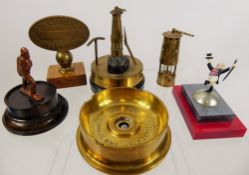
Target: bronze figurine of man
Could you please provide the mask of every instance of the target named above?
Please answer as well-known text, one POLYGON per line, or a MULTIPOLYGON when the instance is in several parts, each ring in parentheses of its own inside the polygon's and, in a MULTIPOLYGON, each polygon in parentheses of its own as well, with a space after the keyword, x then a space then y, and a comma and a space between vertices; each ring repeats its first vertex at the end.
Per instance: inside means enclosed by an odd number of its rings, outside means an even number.
POLYGON ((30 97, 31 97, 31 99, 35 101, 38 101, 44 98, 36 93, 36 83, 32 76, 31 77, 30 72, 32 65, 32 61, 31 61, 29 52, 27 48, 23 47, 22 47, 20 51, 21 52, 19 57, 17 59, 17 70, 18 74, 22 77, 23 86, 20 91, 26 95, 30 97))

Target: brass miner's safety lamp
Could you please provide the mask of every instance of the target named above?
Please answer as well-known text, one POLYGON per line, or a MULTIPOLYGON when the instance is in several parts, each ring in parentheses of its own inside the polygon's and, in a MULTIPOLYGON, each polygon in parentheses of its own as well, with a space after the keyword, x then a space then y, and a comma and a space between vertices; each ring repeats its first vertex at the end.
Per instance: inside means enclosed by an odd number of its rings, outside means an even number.
POLYGON ((183 32, 173 28, 172 30, 167 32, 163 33, 163 38, 164 36, 162 47, 160 59, 159 71, 158 74, 157 83, 162 86, 169 87, 174 85, 175 81, 176 72, 178 61, 179 50, 180 40, 183 34, 193 37, 194 35, 183 32))
POLYGON ((127 40, 126 33, 124 30, 124 41, 123 38, 123 34, 121 22, 121 16, 125 10, 118 7, 115 7, 111 12, 113 19, 112 23, 111 46, 111 54, 99 57, 98 58, 97 45, 97 40, 105 38, 101 37, 94 38, 87 44, 90 45, 93 41, 95 44, 95 60, 91 66, 91 76, 90 81, 93 91, 96 92, 109 88, 114 87, 135 87, 139 89, 143 87, 144 81, 144 77, 142 73, 143 67, 142 63, 138 59, 134 57, 132 52, 129 46, 127 40), (129 53, 129 55, 123 55, 123 41, 129 53))

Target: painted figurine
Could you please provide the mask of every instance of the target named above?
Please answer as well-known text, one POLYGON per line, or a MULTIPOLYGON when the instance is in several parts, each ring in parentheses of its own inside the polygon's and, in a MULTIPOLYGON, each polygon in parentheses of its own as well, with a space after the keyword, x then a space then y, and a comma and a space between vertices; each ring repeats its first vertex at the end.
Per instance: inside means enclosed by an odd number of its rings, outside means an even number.
POLYGON ((208 60, 208 64, 207 65, 210 71, 209 75, 208 80, 205 80, 204 85, 209 85, 209 90, 208 88, 207 92, 212 92, 213 88, 213 87, 215 84, 219 84, 219 81, 220 75, 225 73, 228 72, 228 73, 223 80, 225 80, 227 77, 235 67, 235 65, 237 61, 236 59, 235 61, 231 67, 229 67, 225 68, 225 64, 223 63, 219 63, 214 67, 212 66, 211 61, 213 58, 211 53, 209 53, 208 55, 207 53, 206 59, 208 60))
POLYGON ((31 99, 35 101, 38 101, 44 98, 37 94, 36 93, 36 83, 32 76, 31 77, 30 72, 32 65, 32 61, 31 61, 29 52, 27 48, 23 47, 22 47, 20 51, 21 52, 19 57, 17 59, 17 70, 18 74, 22 77, 23 86, 20 90, 21 92, 30 97, 31 97, 31 99))

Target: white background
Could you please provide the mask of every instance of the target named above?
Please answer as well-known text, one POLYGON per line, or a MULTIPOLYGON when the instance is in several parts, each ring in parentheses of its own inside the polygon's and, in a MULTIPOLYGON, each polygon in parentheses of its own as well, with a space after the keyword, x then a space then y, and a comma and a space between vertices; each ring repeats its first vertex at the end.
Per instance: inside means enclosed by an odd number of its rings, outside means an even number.
MULTIPOLYGON (((248 106, 249 92, 248 72, 249 59, 248 55, 249 45, 249 3, 245 0, 208 0, 204 1, 192 0, 184 1, 176 0, 172 1, 166 0, 48 0, 25 1, 15 0, 6 1, 2 0, 0 8, 0 56, 1 65, 0 73, 1 83, 0 94, 1 99, 0 112, 4 113, 5 105, 3 101, 5 94, 8 90, 22 81, 16 72, 16 59, 22 46, 29 48, 33 62, 32 75, 38 80, 45 80, 47 75, 47 69, 49 65, 56 64, 55 57, 55 52, 42 49, 33 44, 28 37, 29 27, 38 19, 52 15, 65 15, 77 18, 84 22, 90 29, 90 38, 98 36, 106 37, 105 41, 99 41, 99 55, 104 55, 110 53, 111 11, 116 5, 127 10, 122 17, 123 24, 126 28, 129 43, 134 55, 140 59, 144 64, 146 80, 145 89, 150 91, 161 97, 167 106, 170 114, 170 125, 173 137, 172 146, 166 159, 158 167, 147 173, 153 175, 169 174, 186 175, 249 175, 249 138, 247 133, 243 138, 223 139, 193 141, 183 120, 169 88, 159 87, 156 83, 157 71, 162 40, 162 33, 175 28, 194 34, 194 38, 184 36, 181 41, 180 58, 177 73, 176 84, 202 82, 207 77, 208 71, 204 57, 206 53, 212 52, 215 58, 214 63, 223 62, 230 67, 235 58, 239 60, 237 68, 226 81, 222 82, 217 89, 248 128, 249 126, 248 106)), ((67 117, 61 125, 46 133, 30 137, 16 136, 7 132, 1 122, 0 127, 0 175, 61 175, 76 174, 97 175, 101 173, 92 168, 80 157, 75 142, 75 136, 78 123, 78 115, 81 105, 91 97, 92 93, 89 85, 78 87, 58 90, 69 101, 70 109, 67 117)), ((93 46, 89 47, 83 46, 72 51, 75 61, 83 61, 89 78, 90 65, 94 57, 93 46)))

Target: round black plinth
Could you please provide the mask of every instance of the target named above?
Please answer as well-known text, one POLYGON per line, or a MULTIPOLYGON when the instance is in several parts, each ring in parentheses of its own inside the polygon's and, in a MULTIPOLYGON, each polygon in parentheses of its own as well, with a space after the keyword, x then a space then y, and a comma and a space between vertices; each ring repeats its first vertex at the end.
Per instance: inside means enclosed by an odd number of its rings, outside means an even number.
MULTIPOLYGON (((101 87, 97 85, 93 82, 90 80, 91 90, 95 93, 99 92, 105 89, 106 88, 101 87)), ((135 86, 134 87, 138 89, 141 89, 142 90, 144 86, 145 79, 143 79, 140 83, 135 86)))
POLYGON ((44 97, 41 101, 35 102, 29 97, 25 95, 20 92, 21 85, 15 87, 8 92, 5 97, 5 102, 7 106, 2 119, 3 123, 7 130, 15 134, 22 135, 33 135, 45 132, 55 127, 63 121, 67 114, 68 110, 68 104, 65 98, 58 94, 57 95, 56 89, 54 86, 46 82, 41 81, 37 81, 37 87, 36 89, 38 94, 44 97))

